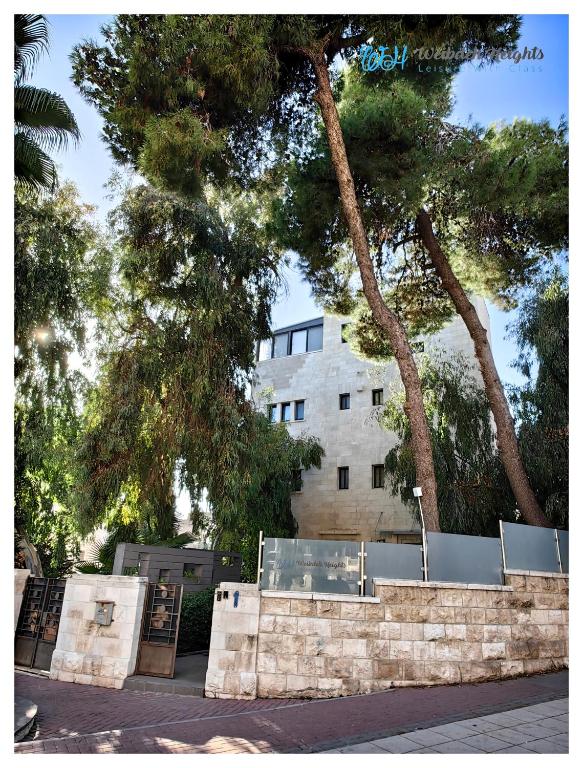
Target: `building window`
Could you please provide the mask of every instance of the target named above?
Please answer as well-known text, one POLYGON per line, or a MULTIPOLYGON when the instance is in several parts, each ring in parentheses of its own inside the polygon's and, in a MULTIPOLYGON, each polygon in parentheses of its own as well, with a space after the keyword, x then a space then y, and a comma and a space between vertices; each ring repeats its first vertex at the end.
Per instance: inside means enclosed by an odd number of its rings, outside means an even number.
POLYGON ((339 406, 340 410, 345 410, 350 409, 350 395, 349 393, 339 394, 339 406))
POLYGON ((221 556, 221 566, 224 567, 234 567, 235 563, 235 558, 232 556, 225 555, 221 556))
POLYGON ((383 388, 377 389, 372 390, 372 406, 378 406, 383 405, 383 388))
POLYGON ((281 403, 281 422, 289 422, 291 418, 291 405, 288 401, 287 403, 281 403))
POLYGON ((275 404, 269 404, 267 410, 268 414, 268 418, 271 423, 275 423, 277 420, 277 405, 275 404))
POLYGON ((307 330, 303 330, 295 331, 292 334, 291 354, 293 355, 305 352, 307 348, 307 330))
POLYGON ((304 420, 304 406, 305 400, 300 400, 295 402, 295 420, 304 420))
POLYGON ((185 563, 183 566, 183 579, 191 581, 196 584, 200 583, 203 573, 203 568, 202 564, 185 563))
POLYGON ((383 463, 378 465, 372 465, 372 488, 384 488, 384 467, 383 463))
POLYGON ((291 488, 292 492, 300 492, 302 489, 302 469, 292 470, 291 488))
POLYGON ((342 343, 347 343, 348 339, 347 338, 347 330, 350 323, 345 323, 341 325, 341 339, 342 343))
POLYGON ((289 333, 283 333, 281 334, 275 334, 273 342, 273 357, 277 358, 289 355, 288 349, 288 345, 289 333))
POLYGON ((323 349, 323 325, 309 327, 307 337, 307 352, 319 351, 323 349))
POLYGON ((339 490, 349 489, 349 467, 338 467, 338 486, 339 490))
POLYGON ((260 341, 259 345, 258 356, 258 361, 261 361, 269 359, 272 357, 272 352, 273 340, 274 339, 270 338, 265 340, 260 341))
POLYGON ((170 569, 159 569, 158 583, 169 583, 170 581, 170 569))

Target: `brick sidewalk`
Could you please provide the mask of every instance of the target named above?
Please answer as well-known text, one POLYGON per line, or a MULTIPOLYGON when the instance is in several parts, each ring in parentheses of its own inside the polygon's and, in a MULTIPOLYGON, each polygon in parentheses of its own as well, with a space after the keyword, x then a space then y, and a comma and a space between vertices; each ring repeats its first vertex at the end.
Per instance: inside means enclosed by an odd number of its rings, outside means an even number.
POLYGON ((568 697, 568 672, 550 674, 504 681, 428 688, 399 688, 371 695, 319 701, 277 700, 233 701, 105 689, 58 682, 30 675, 16 674, 16 692, 39 705, 39 728, 35 739, 14 746, 17 753, 51 753, 210 753, 313 752, 364 742, 520 707, 568 697))

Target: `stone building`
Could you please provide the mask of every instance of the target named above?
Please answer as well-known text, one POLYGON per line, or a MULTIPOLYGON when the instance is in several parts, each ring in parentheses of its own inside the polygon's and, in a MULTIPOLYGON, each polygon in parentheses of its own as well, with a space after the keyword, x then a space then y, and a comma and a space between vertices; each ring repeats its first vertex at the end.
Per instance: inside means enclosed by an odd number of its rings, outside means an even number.
MULTIPOLYGON (((295 437, 305 434, 316 436, 325 451, 321 469, 304 470, 298 478, 298 491, 293 494, 292 509, 299 526, 298 536, 302 538, 364 540, 412 543, 420 541, 418 525, 400 499, 385 488, 382 469, 386 454, 395 443, 396 436, 381 428, 375 418, 388 392, 400 384, 396 363, 380 365, 358 359, 343 340, 343 327, 349 320, 329 315, 276 330, 271 338, 258 344, 258 359, 252 397, 257 408, 266 409, 272 421, 285 422, 290 434, 295 437)), ((417 343, 419 350, 443 349, 449 352, 462 352, 475 362, 473 345, 463 322, 457 317, 438 333, 417 343)), ((489 318, 485 302, 479 298, 473 299, 483 325, 489 330, 489 318)))

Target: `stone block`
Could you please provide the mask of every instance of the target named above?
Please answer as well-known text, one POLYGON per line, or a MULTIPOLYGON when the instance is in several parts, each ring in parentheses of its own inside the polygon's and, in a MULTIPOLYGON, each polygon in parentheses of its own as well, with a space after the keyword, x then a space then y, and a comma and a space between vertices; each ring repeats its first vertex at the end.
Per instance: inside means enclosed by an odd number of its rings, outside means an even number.
POLYGON ((413 656, 414 660, 431 660, 435 658, 435 641, 413 641, 413 656))
POLYGON ((506 574, 504 579, 506 585, 511 586, 517 591, 526 591, 526 578, 524 575, 514 574, 506 574))
POLYGON ((501 660, 500 673, 501 677, 513 677, 524 674, 524 662, 521 660, 501 660))
POLYGON ((250 635, 246 634, 226 634, 224 637, 224 650, 252 652, 255 651, 257 642, 257 635, 253 634, 250 635))
POLYGON ((539 658, 560 658, 566 655, 567 652, 566 647, 566 643, 562 640, 541 640, 539 643, 539 658))
POLYGON ((379 622, 379 639, 400 640, 401 638, 401 623, 395 622, 379 622))
POLYGON ((475 683, 497 678, 500 677, 500 668, 501 662, 495 661, 487 662, 463 662, 459 664, 461 679, 462 683, 466 683, 470 682, 475 683))
POLYGON ((440 589, 438 592, 440 605, 447 607, 463 607, 463 594, 462 590, 448 589, 440 589))
POLYGON ((281 653, 288 654, 303 655, 305 646, 305 640, 303 636, 268 634, 260 634, 258 641, 258 652, 276 655, 281 653))
POLYGON ((445 627, 446 639, 451 640, 466 640, 466 625, 462 624, 446 624, 445 627))
POLYGON ((488 643, 509 641, 511 638, 511 627, 506 625, 484 625, 484 641, 488 643))
POLYGON ((374 659, 383 658, 388 658, 389 656, 390 646, 391 642, 396 642, 398 641, 380 640, 368 640, 368 651, 367 656, 374 659))
POLYGON ((326 692, 327 696, 342 696, 342 679, 340 678, 322 677, 317 679, 317 686, 319 690, 326 692))
POLYGON ((206 673, 205 690, 205 694, 212 697, 217 691, 222 693, 225 673, 218 670, 209 668, 206 673))
POLYGON ((327 677, 338 678, 344 678, 351 677, 353 673, 353 663, 352 658, 336 657, 327 657, 326 660, 325 674, 327 677))
MULTIPOLYGON (((330 619, 306 617, 298 617, 297 622, 297 630, 298 634, 307 636, 309 635, 321 637, 330 637, 332 633, 332 625, 333 621, 330 619)), ((334 622, 335 624, 340 622, 334 622)))
POLYGON ((317 637, 305 637, 305 656, 338 656, 342 655, 342 640, 337 638, 332 639, 317 637))
POLYGON ((357 657, 362 658, 366 656, 367 644, 366 639, 354 639, 356 640, 342 639, 342 655, 346 657, 357 657))
POLYGON ((563 611, 559 610, 549 610, 548 613, 548 624, 563 624, 563 611))
POLYGON ((394 660, 376 660, 374 663, 374 679, 382 679, 393 680, 400 679, 401 672, 401 668, 398 660, 392 659, 394 660))
POLYGON ((461 679, 459 664, 454 662, 436 661, 427 661, 425 664, 425 677, 428 682, 435 682, 451 684, 460 683, 461 679))
POLYGON ((400 678, 405 681, 421 681, 424 679, 425 665, 423 661, 402 661, 400 664, 400 678))
POLYGON ((338 602, 330 601, 319 601, 316 602, 316 615, 319 617, 333 619, 339 619, 341 616, 341 605, 345 605, 338 602))
POLYGON ((558 593, 552 592, 540 592, 538 593, 534 593, 533 597, 534 607, 537 609, 554 609, 556 606, 556 600, 558 596, 558 593))
POLYGON ((363 620, 366 618, 365 613, 365 605, 356 603, 341 603, 341 619, 354 619, 363 620))
POLYGON ((483 657, 482 652, 482 642, 464 642, 461 646, 461 656, 463 661, 481 661, 483 657))
MULTIPOLYGON (((71 683, 75 682, 75 677, 77 673, 61 669, 57 673, 57 679, 62 682, 71 682, 71 683)), ((98 679, 100 678, 94 678, 94 684, 99 686, 98 679)))
POLYGON ((93 684, 94 677, 89 674, 75 674, 74 678, 74 682, 78 684, 91 685, 93 684))
POLYGON ((482 658, 485 660, 489 660, 504 659, 506 656, 506 644, 502 642, 484 642, 482 645, 482 658))
POLYGON ((291 606, 290 611, 292 615, 299 616, 308 616, 315 617, 317 614, 317 606, 315 601, 309 600, 302 600, 299 599, 291 601, 291 606))
MULTIPOLYGON (((261 597, 261 614, 267 614, 290 615, 290 599, 278 598, 273 598, 261 597)), ((305 602, 303 601, 293 601, 296 602, 305 602)))
POLYGON ((80 674, 83 672, 83 655, 71 652, 66 652, 62 658, 62 671, 67 673, 80 674))
MULTIPOLYGON (((98 656, 86 656, 83 658, 82 669, 82 673, 87 675, 94 676, 99 676, 101 673, 101 668, 102 658, 98 656)), ((54 653, 53 655, 53 661, 54 659, 54 653)))
POLYGON ((287 692, 295 694, 302 694, 309 697, 318 687, 318 678, 314 676, 294 675, 287 675, 286 681, 287 683, 287 692))
POLYGON ((451 640, 453 641, 435 641, 435 654, 434 656, 435 660, 456 661, 461 661, 461 645, 460 641, 451 640))
POLYGON ((389 658, 394 659, 413 659, 413 641, 390 641, 389 654, 389 658))
POLYGON ((260 615, 259 619, 258 632, 272 632, 274 631, 276 615, 267 615, 260 615))
POLYGON ((429 624, 424 624, 424 640, 428 641, 432 641, 440 639, 445 637, 445 628, 444 624, 438 623, 436 624, 433 623, 429 624))
POLYGON ((278 673, 293 674, 298 674, 298 655, 290 655, 284 654, 276 656, 276 670, 278 673))
MULTIPOLYGON (((298 629, 298 618, 293 616, 281 616, 279 615, 275 617, 274 632, 282 634, 308 634, 298 629)), ((300 621, 311 621, 311 619, 300 619, 300 621)))
POLYGON ((241 690, 241 686, 240 673, 236 672, 226 671, 223 684, 223 688, 222 692, 226 694, 230 694, 231 696, 236 697, 240 694, 241 690))
POLYGON ((409 607, 406 603, 401 605, 387 605, 385 608, 385 617, 386 621, 395 622, 400 622, 398 623, 409 621, 410 616, 409 611, 409 607))
POLYGON ((454 613, 455 623, 460 623, 468 625, 471 624, 471 608, 464 608, 454 607, 454 613))
POLYGON ((276 656, 272 654, 262 653, 258 653, 257 658, 257 673, 275 673, 277 669, 276 656))
POLYGON ((324 676, 326 668, 326 656, 297 656, 297 674, 304 676, 315 676, 320 677, 324 676))
POLYGON ((365 618, 369 621, 384 621, 385 615, 385 606, 381 604, 365 604, 365 618))
POLYGON ((482 625, 486 623, 485 616, 485 609, 475 608, 471 608, 470 619, 470 623, 475 624, 482 624, 482 625))
POLYGON ((539 641, 535 640, 526 639, 522 640, 514 640, 506 644, 507 660, 518 659, 537 659, 539 655, 539 641))
POLYGON ((425 623, 429 621, 430 614, 431 608, 427 606, 412 605, 408 607, 406 615, 406 621, 414 623, 425 623))
POLYGON ((484 638, 484 625, 474 624, 466 625, 466 633, 465 641, 472 643, 479 643, 483 642, 484 638))
POLYGON ((371 659, 361 658, 357 658, 353 660, 353 677, 358 680, 371 679, 374 674, 374 664, 371 659))
POLYGON ((255 699, 257 695, 257 676, 255 673, 245 672, 240 673, 240 696, 246 698, 255 699))

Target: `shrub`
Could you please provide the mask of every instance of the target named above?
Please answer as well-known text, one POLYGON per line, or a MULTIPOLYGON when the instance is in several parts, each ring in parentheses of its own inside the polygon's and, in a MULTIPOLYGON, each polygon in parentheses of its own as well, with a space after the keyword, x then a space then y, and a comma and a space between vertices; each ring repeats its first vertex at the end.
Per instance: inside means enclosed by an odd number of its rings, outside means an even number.
POLYGON ((207 650, 209 648, 214 597, 214 587, 210 587, 202 591, 194 593, 187 593, 183 595, 177 649, 179 653, 207 650))

